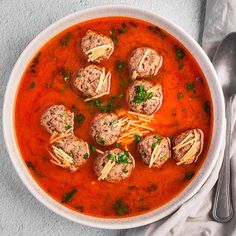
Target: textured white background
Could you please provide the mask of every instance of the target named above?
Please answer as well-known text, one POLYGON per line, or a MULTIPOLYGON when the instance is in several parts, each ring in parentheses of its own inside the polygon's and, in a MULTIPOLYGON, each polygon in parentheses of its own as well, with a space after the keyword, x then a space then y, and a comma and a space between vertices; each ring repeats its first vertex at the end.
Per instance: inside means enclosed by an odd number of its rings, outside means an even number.
MULTIPOLYGON (((20 54, 31 40, 40 32, 52 23, 66 15, 82 9, 94 6, 108 4, 128 4, 148 9, 176 23, 184 29, 199 42, 201 38, 205 12, 205 0, 131 0, 129 1, 115 0, 19 0, 0 0, 0 80, 1 84, 0 89, 0 107, 2 111, 3 98, 8 78, 13 66, 20 54)), ((33 197, 24 186, 14 170, 7 154, 2 135, 2 122, 0 128, 0 221, 0 236, 11 235, 65 235, 69 236, 74 235, 99 235, 103 236, 110 235, 124 235, 125 231, 115 230, 104 230, 91 228, 71 222, 55 214, 46 208, 33 197)))

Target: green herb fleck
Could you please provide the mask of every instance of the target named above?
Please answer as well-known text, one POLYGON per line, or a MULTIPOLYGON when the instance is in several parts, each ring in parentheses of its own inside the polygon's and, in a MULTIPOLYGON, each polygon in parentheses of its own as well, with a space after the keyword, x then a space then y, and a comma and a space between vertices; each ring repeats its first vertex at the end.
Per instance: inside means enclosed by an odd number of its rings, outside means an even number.
POLYGON ((183 49, 177 46, 175 46, 175 53, 176 57, 178 60, 182 60, 185 56, 185 53, 183 49))
POLYGON ((84 208, 81 204, 81 206, 76 206, 75 208, 81 212, 84 212, 84 208))
POLYGON ((153 184, 147 188, 148 193, 149 192, 153 192, 157 190, 157 188, 158 188, 156 184, 153 184))
POLYGON ((185 178, 186 180, 190 180, 194 175, 194 172, 192 171, 190 171, 185 174, 185 178))
POLYGON ((112 161, 116 161, 116 156, 110 153, 109 153, 107 157, 108 157, 108 159, 112 161))
POLYGON ((91 151, 94 152, 96 151, 96 146, 95 145, 91 145, 90 148, 91 151))
POLYGON ((161 29, 156 26, 149 26, 146 28, 154 33, 159 35, 162 39, 166 38, 166 36, 162 31, 161 29))
POLYGON ((118 60, 116 63, 116 69, 119 71, 123 71, 123 70, 125 67, 125 62, 118 60))
POLYGON ((160 143, 162 139, 163 138, 159 135, 155 135, 154 137, 157 141, 158 144, 160 144, 160 143))
POLYGON ((31 89, 35 88, 36 84, 33 80, 30 84, 30 89, 31 89))
POLYGON ((73 189, 69 192, 64 194, 61 201, 62 203, 66 203, 70 201, 71 201, 72 198, 77 191, 77 189, 75 188, 73 189))
POLYGON ((115 109, 115 97, 110 97, 108 103, 106 104, 102 103, 99 99, 94 100, 89 103, 90 104, 94 106, 98 109, 99 109, 100 112, 113 112, 115 109))
POLYGON ((211 110, 210 102, 209 101, 205 101, 207 102, 204 102, 203 106, 204 110, 207 114, 210 114, 211 110))
POLYGON ((72 128, 73 127, 69 124, 66 124, 65 127, 66 130, 68 130, 72 128))
POLYGON ((78 113, 80 114, 75 115, 74 120, 76 124, 81 124, 85 119, 85 117, 82 113, 78 113))
POLYGON ((118 94, 118 99, 120 99, 120 100, 125 96, 123 95, 125 94, 122 93, 118 94))
POLYGON ((34 171, 35 171, 35 167, 31 161, 27 161, 26 163, 27 167, 33 170, 34 171))
POLYGON ((138 144, 141 140, 141 136, 137 134, 135 134, 134 140, 135 144, 138 144))
POLYGON ((129 153, 126 151, 122 152, 121 151, 118 155, 117 163, 119 164, 124 163, 128 163, 129 153))
POLYGON ((30 66, 30 71, 31 73, 35 73, 36 71, 36 66, 38 65, 40 56, 41 56, 41 51, 36 55, 38 56, 35 56, 33 60, 31 65, 30 66))
POLYGON ((116 143, 115 146, 117 148, 121 147, 121 144, 120 143, 116 143))
POLYGON ((112 208, 117 212, 115 213, 120 216, 127 214, 129 210, 129 206, 126 204, 120 199, 119 199, 113 204, 112 208))
POLYGON ((88 159, 89 155, 88 153, 85 153, 83 156, 84 159, 88 159))
POLYGON ((154 93, 152 92, 146 92, 143 85, 138 85, 140 86, 136 86, 135 90, 136 94, 133 100, 132 101, 132 102, 137 104, 140 103, 144 102, 150 99, 154 96, 154 93))
POLYGON ((133 22, 135 21, 130 21, 129 24, 135 28, 139 27, 138 26, 137 23, 133 22))
POLYGON ((179 92, 177 95, 178 100, 179 99, 182 99, 183 97, 183 93, 179 92))
POLYGON ((186 90, 188 91, 193 90, 191 91, 195 92, 195 85, 192 83, 188 83, 186 86, 186 90))
POLYGON ((152 145, 152 149, 155 149, 157 147, 158 143, 159 142, 154 142, 152 145))
POLYGON ((150 80, 154 79, 151 77, 147 77, 146 80, 150 81, 150 80))
POLYGON ((66 83, 69 79, 69 77, 67 76, 63 78, 66 83))
POLYGON ((128 26, 123 22, 120 29, 118 29, 118 33, 121 34, 125 33, 128 29, 128 26))
POLYGON ((72 38, 72 35, 69 31, 64 37, 60 39, 60 45, 62 46, 66 46, 72 38))
POLYGON ((105 141, 100 135, 98 138, 98 143, 102 145, 105 145, 105 141))

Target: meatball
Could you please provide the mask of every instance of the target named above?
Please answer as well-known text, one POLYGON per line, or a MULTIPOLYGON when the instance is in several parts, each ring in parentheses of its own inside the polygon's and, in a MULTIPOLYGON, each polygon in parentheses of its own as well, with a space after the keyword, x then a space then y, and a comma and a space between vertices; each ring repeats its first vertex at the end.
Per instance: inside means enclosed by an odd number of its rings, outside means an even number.
POLYGON ((93 168, 95 173, 99 180, 105 180, 109 182, 117 182, 127 178, 130 176, 132 171, 135 167, 135 162, 133 158, 130 153, 126 151, 122 151, 121 149, 117 148, 114 149, 109 151, 107 151, 101 155, 96 158, 93 168))
POLYGON ((92 97, 102 95, 105 93, 109 94, 110 86, 110 80, 111 74, 109 71, 106 75, 105 72, 105 68, 100 67, 95 65, 90 65, 86 67, 81 69, 78 73, 76 77, 72 82, 73 87, 75 88, 87 97, 92 97))
POLYGON ((163 137, 157 134, 152 134, 154 135, 149 135, 145 137, 139 142, 138 147, 138 152, 142 159, 145 164, 149 165, 149 167, 161 167, 171 156, 171 143, 169 138, 167 137, 163 137))
POLYGON ((41 117, 41 121, 40 122, 43 127, 50 133, 52 134, 53 132, 64 133, 69 131, 73 132, 74 120, 74 113, 65 108, 65 106, 61 105, 53 105, 47 109, 43 114, 41 117))
POLYGON ((120 125, 119 124, 118 117, 116 114, 112 113, 100 113, 96 115, 91 124, 91 134, 97 143, 104 146, 108 146, 113 144, 117 141, 122 129, 120 125))
POLYGON ((52 147, 54 155, 53 153, 52 155, 53 159, 51 161, 55 164, 64 168, 68 169, 73 172, 75 171, 86 162, 90 155, 89 150, 88 144, 83 140, 73 135, 63 137, 60 139, 57 138, 55 142, 54 141, 52 147))
POLYGON ((114 50, 114 44, 111 38, 99 33, 97 33, 91 30, 88 30, 84 36, 83 36, 81 44, 81 49, 88 61, 100 63, 102 60, 108 59, 114 50))
POLYGON ((152 83, 144 80, 136 80, 131 84, 127 90, 126 95, 127 101, 131 110, 139 113, 143 113, 149 115, 153 114, 158 111, 162 103, 162 96, 163 98, 161 86, 157 85, 154 86, 152 83))
POLYGON ((153 76, 155 76, 162 65, 163 60, 161 56, 154 50, 150 48, 146 47, 139 47, 141 48, 136 48, 132 53, 129 62, 129 67, 132 79, 141 78, 145 78, 153 76))
POLYGON ((190 164, 197 161, 197 160, 203 149, 204 135, 203 131, 199 129, 191 129, 193 130, 188 130, 174 137, 172 141, 172 149, 173 157, 177 162, 178 166, 180 164, 190 164))

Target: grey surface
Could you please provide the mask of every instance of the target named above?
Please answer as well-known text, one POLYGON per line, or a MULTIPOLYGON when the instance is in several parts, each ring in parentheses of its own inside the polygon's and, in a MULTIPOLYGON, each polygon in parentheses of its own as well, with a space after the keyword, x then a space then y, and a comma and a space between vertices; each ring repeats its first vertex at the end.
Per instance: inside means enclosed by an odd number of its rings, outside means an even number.
MULTIPOLYGON (((184 29, 198 41, 201 37, 203 26, 205 10, 205 0, 134 0, 130 1, 114 0, 90 0, 44 0, 0 0, 0 79, 1 83, 0 90, 0 107, 2 111, 3 98, 7 82, 11 71, 14 64, 21 53, 30 41, 40 32, 52 23, 66 15, 82 9, 94 6, 108 4, 128 4, 151 10, 156 13, 169 19, 184 29)), ((1 135, 0 140, 0 220, 0 235, 79 235, 104 235, 124 235, 125 231, 119 230, 104 230, 91 228, 71 222, 55 214, 46 208, 32 196, 23 184, 17 175, 9 159, 5 146, 2 133, 2 123, 1 121, 0 131, 1 135)))

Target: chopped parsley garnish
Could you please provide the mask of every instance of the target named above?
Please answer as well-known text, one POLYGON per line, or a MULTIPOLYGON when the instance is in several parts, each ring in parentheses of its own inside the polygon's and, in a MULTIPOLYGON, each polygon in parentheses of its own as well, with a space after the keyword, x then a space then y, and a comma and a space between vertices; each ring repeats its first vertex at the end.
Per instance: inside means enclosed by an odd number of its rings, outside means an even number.
POLYGON ((40 52, 36 55, 38 56, 35 56, 33 60, 31 65, 30 66, 30 71, 31 73, 35 73, 36 71, 36 66, 38 65, 40 56, 41 56, 41 52, 40 52))
POLYGON ((36 169, 36 168, 31 161, 26 161, 26 163, 27 167, 33 171, 37 177, 42 178, 43 177, 36 169))
POLYGON ((95 145, 91 145, 90 148, 91 151, 94 152, 96 151, 96 146, 95 145))
POLYGON ((162 139, 162 137, 158 135, 155 135, 154 137, 157 141, 157 142, 159 145, 162 139))
POLYGON ((207 102, 204 102, 203 106, 204 110, 207 114, 210 114, 211 110, 210 102, 209 101, 205 101, 207 102))
POLYGON ((118 29, 118 33, 121 34, 125 33, 127 31, 128 27, 124 22, 123 22, 120 29, 118 29))
POLYGON ((69 77, 67 76, 63 78, 66 83, 69 79, 69 77))
POLYGON ((117 163, 119 164, 124 163, 128 163, 129 155, 130 154, 126 151, 122 152, 121 151, 118 155, 117 163))
POLYGON ((60 39, 60 45, 62 46, 66 46, 72 38, 72 35, 69 31, 64 37, 60 39))
POLYGON ((135 28, 139 27, 138 26, 137 23, 133 22, 135 21, 130 21, 129 24, 135 28))
POLYGON ((126 151, 122 152, 121 152, 116 155, 116 154, 109 153, 107 157, 109 158, 107 159, 114 161, 119 164, 128 163, 129 155, 130 154, 126 151))
POLYGON ((116 28, 112 28, 110 31, 111 35, 111 38, 116 46, 118 43, 117 33, 115 29, 116 28))
POLYGON ((116 69, 119 71, 123 71, 123 70, 125 67, 125 62, 118 60, 116 63, 116 69))
POLYGON ((30 89, 31 89, 35 88, 36 84, 33 80, 30 84, 30 89))
POLYGON ((175 46, 175 53, 176 57, 178 60, 182 60, 185 56, 185 53, 183 49, 177 46, 175 46))
POLYGON ((158 186, 155 184, 153 184, 147 188, 147 192, 153 192, 157 190, 158 186))
POLYGON ((163 39, 167 36, 162 32, 162 30, 156 26, 148 26, 147 29, 158 35, 163 39))
POLYGON ((118 95, 118 99, 121 99, 125 96, 123 95, 125 94, 121 93, 119 94, 118 95))
POLYGON ((108 159, 112 161, 116 161, 116 155, 114 155, 110 153, 109 153, 107 157, 108 157, 108 159))
POLYGON ((183 97, 183 93, 179 92, 177 95, 178 100, 179 99, 182 99, 183 97))
POLYGON ((88 153, 85 153, 83 156, 84 159, 88 159, 89 155, 88 153))
POLYGON ((81 204, 81 206, 76 206, 75 208, 81 212, 84 212, 84 208, 81 204))
POLYGON ((135 144, 138 144, 140 142, 141 138, 141 136, 137 134, 135 134, 134 140, 135 144))
POLYGON ((73 127, 69 124, 66 124, 65 129, 68 130, 72 128, 73 127))
POLYGON ((105 143, 105 140, 100 136, 98 138, 98 143, 102 145, 106 144, 105 143))
POLYGON ((74 120, 76 124, 81 124, 85 119, 85 117, 82 113, 78 113, 80 114, 75 115, 74 120))
POLYGON ((33 170, 34 172, 35 168, 35 167, 31 161, 27 161, 26 163, 27 167, 33 170))
POLYGON ((77 191, 76 187, 75 189, 74 187, 70 192, 64 194, 61 201, 62 203, 66 203, 70 201, 71 201, 72 198, 77 191))
POLYGON ((149 80, 147 81, 154 79, 151 77, 147 77, 146 80, 149 80))
POLYGON ((194 175, 194 172, 192 171, 190 171, 185 174, 185 178, 186 180, 190 180, 194 175))
POLYGON ((152 149, 155 149, 158 144, 158 142, 154 142, 152 145, 152 149))
POLYGON ((186 90, 188 91, 193 90, 191 91, 195 92, 195 85, 192 83, 188 83, 186 86, 186 90))
POLYGON ((154 93, 152 92, 146 92, 144 88, 144 86, 140 85, 138 86, 136 86, 135 89, 136 94, 133 100, 132 101, 132 102, 137 104, 140 103, 147 101, 147 100, 152 98, 154 95, 154 93))
POLYGON ((93 105, 94 106, 98 109, 99 109, 100 112, 113 112, 115 109, 115 97, 110 97, 110 98, 107 104, 102 103, 101 100, 97 99, 90 102, 89 104, 93 105))
POLYGON ((118 148, 122 146, 121 145, 120 143, 116 143, 115 146, 116 147, 118 148))
POLYGON ((127 214, 129 210, 129 206, 126 204, 120 199, 118 199, 113 205, 112 207, 115 211, 117 215, 121 216, 127 214))

